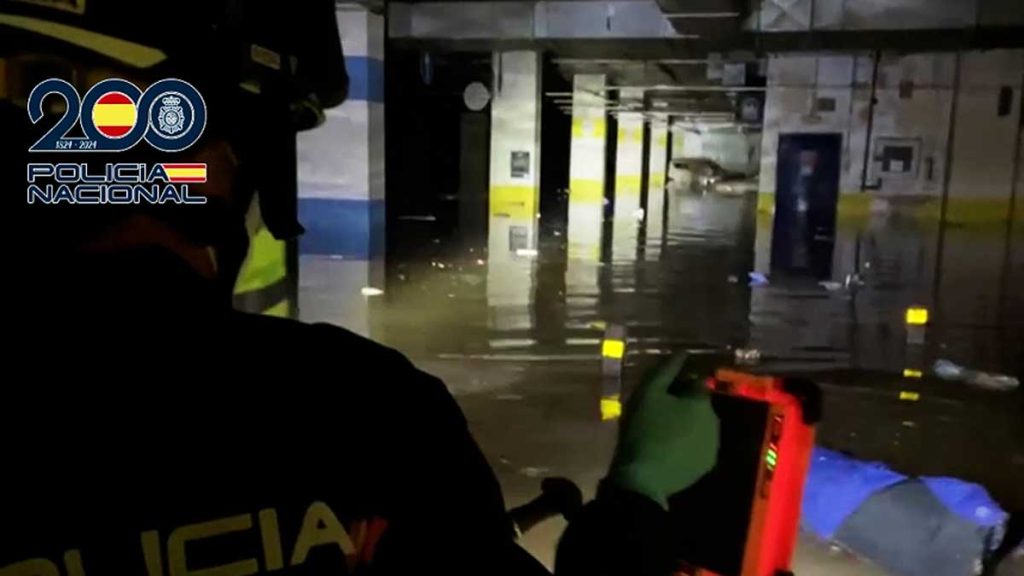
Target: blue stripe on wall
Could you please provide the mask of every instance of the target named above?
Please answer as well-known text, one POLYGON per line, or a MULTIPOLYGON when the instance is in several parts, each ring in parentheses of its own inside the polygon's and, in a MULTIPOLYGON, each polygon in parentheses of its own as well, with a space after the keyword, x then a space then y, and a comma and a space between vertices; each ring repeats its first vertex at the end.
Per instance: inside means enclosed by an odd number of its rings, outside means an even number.
POLYGON ((304 255, 323 255, 338 256, 354 260, 368 260, 381 257, 383 248, 384 217, 384 202, 379 200, 306 198, 300 198, 298 206, 299 220, 307 231, 299 239, 299 254, 304 255))
POLYGON ((384 65, 383 60, 366 56, 350 56, 345 58, 346 69, 349 76, 349 100, 356 101, 368 101, 378 103, 384 103, 384 65))

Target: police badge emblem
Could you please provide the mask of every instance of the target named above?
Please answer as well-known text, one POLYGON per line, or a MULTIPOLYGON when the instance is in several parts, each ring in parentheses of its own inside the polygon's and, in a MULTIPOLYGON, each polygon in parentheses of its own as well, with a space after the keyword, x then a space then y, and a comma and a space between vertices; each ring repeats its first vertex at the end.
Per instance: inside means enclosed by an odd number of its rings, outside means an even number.
POLYGON ((185 118, 184 110, 181 104, 181 98, 173 95, 168 95, 161 99, 162 106, 159 108, 157 117, 159 131, 169 136, 173 136, 184 130, 185 118))

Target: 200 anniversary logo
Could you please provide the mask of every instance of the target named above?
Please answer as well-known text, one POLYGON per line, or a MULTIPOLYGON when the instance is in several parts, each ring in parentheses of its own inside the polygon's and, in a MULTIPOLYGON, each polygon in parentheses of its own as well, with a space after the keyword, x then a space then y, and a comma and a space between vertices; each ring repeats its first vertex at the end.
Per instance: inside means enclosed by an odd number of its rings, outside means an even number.
MULTIPOLYGON (((144 141, 157 151, 172 153, 186 150, 199 140, 206 127, 206 106, 201 94, 190 83, 177 79, 162 79, 143 91, 131 82, 121 79, 107 79, 96 84, 81 98, 71 83, 53 77, 38 84, 28 97, 28 118, 35 124, 44 119, 44 102, 50 97, 61 97, 65 104, 62 116, 28 151, 40 153, 85 153, 96 152, 117 153, 129 150, 144 141), (82 136, 68 136, 76 126, 80 127, 82 136)), ((32 162, 27 165, 27 202, 47 204, 206 204, 206 197, 191 192, 190 185, 206 183, 207 165, 199 163, 106 163, 102 166, 81 162, 32 162)))

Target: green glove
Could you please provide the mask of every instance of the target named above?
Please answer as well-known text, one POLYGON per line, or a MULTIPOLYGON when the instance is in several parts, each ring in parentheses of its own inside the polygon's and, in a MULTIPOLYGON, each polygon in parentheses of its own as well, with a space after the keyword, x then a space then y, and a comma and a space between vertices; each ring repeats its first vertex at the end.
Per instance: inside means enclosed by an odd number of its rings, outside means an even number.
POLYGON ((699 368, 683 354, 676 356, 651 374, 636 390, 628 401, 621 423, 618 443, 607 480, 620 488, 645 495, 667 510, 669 496, 689 487, 712 468, 716 460, 719 441, 719 421, 711 406, 709 391, 703 385, 707 368, 699 368), (682 381, 672 386, 679 375, 682 381), (673 394, 668 393, 671 385, 673 394))

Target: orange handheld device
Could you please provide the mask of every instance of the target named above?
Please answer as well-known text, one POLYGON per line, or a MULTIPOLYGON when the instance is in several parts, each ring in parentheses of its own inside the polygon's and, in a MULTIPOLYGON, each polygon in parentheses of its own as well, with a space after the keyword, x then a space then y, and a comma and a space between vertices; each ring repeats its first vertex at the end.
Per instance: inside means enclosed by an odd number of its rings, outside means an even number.
POLYGON ((730 369, 719 369, 705 382, 713 393, 712 404, 720 420, 720 445, 715 468, 691 488, 669 499, 678 575, 697 576, 776 576, 791 574, 791 562, 796 543, 803 487, 814 442, 815 426, 821 417, 821 392, 815 384, 807 380, 752 374, 730 369))

